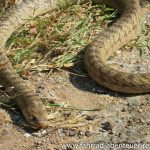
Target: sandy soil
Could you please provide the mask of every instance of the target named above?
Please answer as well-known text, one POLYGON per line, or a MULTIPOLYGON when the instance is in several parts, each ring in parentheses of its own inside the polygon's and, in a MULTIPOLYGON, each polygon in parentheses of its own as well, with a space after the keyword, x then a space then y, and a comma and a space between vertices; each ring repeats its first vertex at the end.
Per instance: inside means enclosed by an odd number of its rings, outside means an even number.
MULTIPOLYGON (((100 149, 109 150, 113 149, 117 150, 128 149, 150 150, 150 94, 140 95, 129 95, 116 93, 102 87, 95 83, 86 73, 82 62, 73 68, 81 74, 79 75, 75 74, 70 70, 57 71, 53 74, 47 73, 40 73, 32 74, 29 79, 32 84, 36 86, 37 94, 46 99, 52 103, 67 104, 79 108, 80 110, 74 110, 62 111, 62 120, 73 114, 74 115, 80 115, 85 116, 83 121, 82 119, 83 126, 79 127, 65 128, 62 127, 49 131, 43 129, 39 131, 31 128, 25 121, 19 110, 6 107, 7 106, 0 106, 0 150, 59 150, 64 149, 68 150, 81 149, 100 149), (98 109, 98 111, 81 111, 81 109, 98 109), (70 143, 72 145, 65 145, 70 143)), ((149 62, 150 54, 149 49, 145 49, 144 55, 139 58, 138 51, 134 50, 127 50, 123 52, 119 51, 117 52, 117 56, 112 64, 120 61, 119 69, 139 72, 143 71, 145 72, 150 71, 149 62), (125 61, 127 65, 124 65, 125 61)))
MULTIPOLYGON (((62 143, 79 143, 81 147, 79 148, 84 149, 85 147, 81 146, 81 143, 87 144, 91 142, 97 145, 104 144, 101 146, 107 146, 110 142, 111 144, 118 143, 141 143, 141 147, 148 142, 150 142, 150 117, 149 113, 150 101, 150 97, 148 93, 147 95, 133 96, 119 95, 103 88, 102 88, 89 78, 87 77, 81 77, 76 75, 70 74, 66 71, 61 72, 56 72, 50 76, 46 76, 45 73, 39 73, 34 76, 30 77, 30 82, 35 84, 37 88, 37 93, 46 98, 51 102, 67 104, 80 108, 85 109, 91 109, 96 108, 100 111, 75 111, 76 114, 80 114, 85 115, 85 124, 89 125, 88 129, 84 127, 78 128, 59 128, 42 137, 38 137, 43 132, 47 132, 44 130, 38 131, 30 128, 25 122, 21 114, 17 110, 17 113, 5 107, 1 107, 0 112, 0 149, 7 150, 20 150, 38 149, 42 150, 63 149, 76 149, 74 148, 62 148, 62 143)), ((74 113, 72 110, 66 113, 74 113)), ((102 149, 111 149, 106 147, 102 149)), ((94 149, 94 146, 91 148, 94 149)))

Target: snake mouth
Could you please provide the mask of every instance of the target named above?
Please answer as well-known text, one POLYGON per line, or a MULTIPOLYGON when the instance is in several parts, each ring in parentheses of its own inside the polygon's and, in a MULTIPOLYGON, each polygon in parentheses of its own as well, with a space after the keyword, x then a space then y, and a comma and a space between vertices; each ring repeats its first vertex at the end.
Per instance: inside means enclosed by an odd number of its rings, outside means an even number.
POLYGON ((28 121, 30 125, 31 124, 33 128, 43 128, 47 127, 48 123, 47 124, 47 119, 43 118, 38 118, 33 116, 32 119, 31 119, 28 121))

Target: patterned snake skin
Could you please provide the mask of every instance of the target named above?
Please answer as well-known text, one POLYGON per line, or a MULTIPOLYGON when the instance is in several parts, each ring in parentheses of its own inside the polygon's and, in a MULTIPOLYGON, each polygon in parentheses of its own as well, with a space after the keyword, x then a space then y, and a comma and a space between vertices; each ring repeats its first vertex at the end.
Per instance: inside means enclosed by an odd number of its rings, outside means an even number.
POLYGON ((106 64, 107 59, 118 49, 120 48, 126 43, 132 39, 136 37, 136 36, 140 30, 142 12, 140 7, 139 4, 138 0, 117 0, 118 5, 120 1, 120 7, 122 7, 122 12, 123 10, 122 16, 121 18, 104 32, 101 34, 90 44, 86 53, 85 60, 86 67, 89 74, 96 82, 114 91, 126 93, 146 93, 150 92, 150 73, 136 74, 122 72, 115 69, 106 64))
MULTIPOLYGON (((135 37, 140 30, 141 14, 141 9, 138 0, 115 0, 117 5, 122 12, 120 19, 110 27, 103 33, 99 34, 97 38, 88 46, 85 57, 85 65, 89 74, 95 81, 104 86, 112 90, 120 92, 129 93, 143 93, 150 92, 150 74, 147 73, 143 74, 133 74, 121 72, 112 68, 106 64, 107 59, 117 50, 123 46, 126 43, 135 37)), ((13 68, 4 52, 5 44, 8 39, 13 32, 20 26, 26 22, 34 17, 55 9, 59 9, 59 7, 66 7, 70 4, 76 4, 80 2, 85 2, 88 0, 24 0, 24 1, 15 6, 4 14, 0 19, 0 76, 0 81, 4 87, 11 87, 10 94, 17 94, 15 99, 24 116, 29 123, 34 127, 44 127, 48 126, 48 121, 46 110, 42 103, 40 99, 35 93, 33 89, 17 74, 13 68)), ((93 2, 97 3, 103 0, 93 0, 93 2)), ((113 0, 105 0, 110 2, 113 0)))

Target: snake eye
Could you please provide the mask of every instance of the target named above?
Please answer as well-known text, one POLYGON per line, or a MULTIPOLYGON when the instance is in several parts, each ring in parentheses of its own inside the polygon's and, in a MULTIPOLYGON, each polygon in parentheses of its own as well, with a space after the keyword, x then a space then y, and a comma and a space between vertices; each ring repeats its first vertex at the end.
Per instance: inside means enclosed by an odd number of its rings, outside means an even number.
POLYGON ((34 116, 33 115, 31 121, 33 122, 37 122, 38 121, 36 117, 34 116))

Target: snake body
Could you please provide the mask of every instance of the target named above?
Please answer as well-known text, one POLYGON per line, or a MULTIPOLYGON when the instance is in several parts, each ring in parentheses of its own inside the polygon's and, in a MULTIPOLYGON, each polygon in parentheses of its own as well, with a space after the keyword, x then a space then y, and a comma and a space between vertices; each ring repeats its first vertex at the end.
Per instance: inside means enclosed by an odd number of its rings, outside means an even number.
MULTIPOLYGON (((89 74, 95 81, 104 86, 114 91, 122 92, 127 93, 143 93, 150 92, 150 74, 146 73, 142 74, 134 74, 121 72, 112 68, 106 64, 107 59, 117 50, 125 44, 136 36, 140 30, 140 25, 142 12, 141 11, 138 0, 115 0, 117 4, 122 11, 121 18, 111 26, 104 32, 99 34, 92 43, 89 44, 85 55, 85 65, 87 70, 89 74)), ((11 87, 10 94, 14 95, 14 93, 18 93, 15 99, 25 118, 32 126, 37 127, 44 127, 48 125, 47 120, 47 115, 46 110, 38 96, 34 94, 34 89, 31 89, 27 83, 16 73, 8 59, 4 51, 5 44, 8 39, 15 30, 20 26, 29 20, 34 17, 55 9, 59 9, 59 7, 66 7, 70 4, 78 4, 79 0, 25 0, 24 1, 11 9, 5 13, 0 19, 0 76, 0 81, 4 87, 11 87)), ((102 0, 93 0, 94 3, 98 3, 102 0)), ((85 2, 88 0, 80 0, 81 2, 85 2)), ((109 2, 112 0, 106 0, 109 2)))
POLYGON ((107 59, 118 49, 135 37, 139 33, 140 29, 142 12, 140 7, 139 4, 138 0, 117 0, 118 4, 122 7, 122 17, 115 23, 104 32, 101 34, 90 44, 86 53, 85 60, 85 65, 90 76, 98 83, 114 91, 125 93, 146 93, 150 92, 150 73, 135 74, 122 72, 115 69, 106 64, 107 59))

